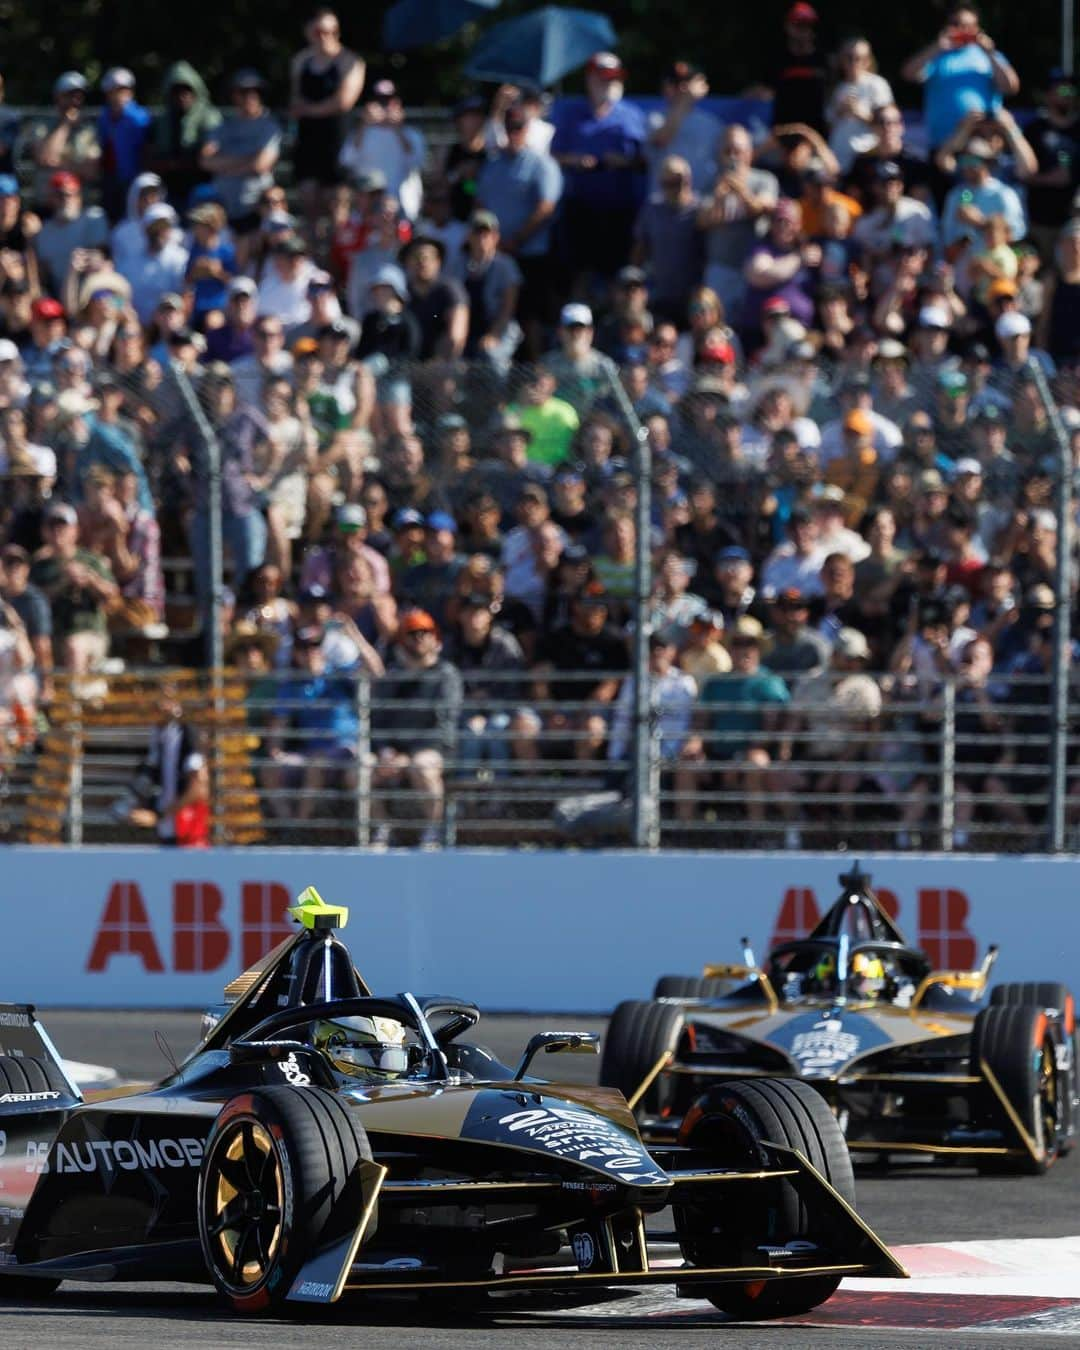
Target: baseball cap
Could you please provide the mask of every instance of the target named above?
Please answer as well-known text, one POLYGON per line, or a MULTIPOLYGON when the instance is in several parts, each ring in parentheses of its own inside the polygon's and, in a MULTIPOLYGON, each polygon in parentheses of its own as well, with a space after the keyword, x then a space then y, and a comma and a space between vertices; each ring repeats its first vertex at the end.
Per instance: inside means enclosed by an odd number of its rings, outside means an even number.
POLYGON ((488 100, 481 94, 475 93, 464 97, 457 102, 452 111, 452 115, 455 119, 468 112, 478 112, 486 114, 488 110, 488 100))
POLYGON ((775 597, 774 603, 780 607, 797 608, 806 607, 807 601, 800 589, 796 587, 783 588, 775 597))
POLYGON ((338 530, 345 533, 353 533, 365 527, 367 523, 367 515, 363 506, 355 503, 347 503, 338 507, 335 516, 335 525, 338 530))
POLYGON ((62 73, 53 84, 53 97, 72 92, 87 92, 89 86, 84 76, 78 71, 71 70, 62 73))
POLYGON ((874 430, 874 423, 869 413, 863 409, 854 408, 845 416, 843 424, 844 430, 852 432, 862 436, 872 435, 874 430))
POLYGON ((960 158, 968 157, 986 161, 994 160, 995 156, 993 148, 989 141, 981 137, 973 137, 967 144, 960 153, 960 158))
POLYGON ((647 284, 647 276, 642 268, 634 266, 624 266, 616 275, 616 283, 621 286, 643 286, 647 284))
POLYGON ((978 460, 972 457, 961 457, 954 465, 953 474, 955 478, 966 476, 982 476, 982 468, 978 460))
POLYGON ((457 523, 453 516, 447 512, 437 511, 429 514, 424 522, 425 529, 432 531, 447 531, 457 534, 457 523))
POLYGON ((408 633, 421 631, 434 632, 438 631, 435 621, 427 611, 420 609, 411 609, 401 619, 398 630, 403 633, 408 633))
POLYGON ((951 325, 951 320, 949 314, 943 307, 935 305, 928 305, 920 309, 917 318, 917 326, 922 328, 935 329, 948 329, 951 325))
POLYGON ((9 339, 0 339, 0 363, 4 363, 16 361, 20 359, 19 349, 13 341, 9 339))
POLYGON ((866 660, 870 658, 870 649, 866 637, 859 630, 845 626, 840 629, 836 636, 834 649, 846 658, 866 660))
POLYGON ((1005 423, 1004 411, 995 403, 986 403, 977 411, 972 419, 973 424, 992 425, 1005 423))
POLYGON ((313 583, 301 591, 298 598, 301 605, 306 604, 329 603, 330 595, 326 587, 318 583, 313 583))
POLYGON ((237 276, 228 284, 228 295, 231 297, 239 295, 253 297, 257 295, 258 287, 256 283, 252 278, 244 276, 237 276))
POLYGON ((876 360, 908 360, 907 348, 901 342, 894 338, 885 338, 880 342, 876 360))
POLYGON ((625 78, 625 70, 620 59, 614 52, 597 52, 589 59, 586 65, 586 74, 600 74, 611 80, 620 80, 625 78))
POLYGON ((394 264, 385 264, 376 270, 369 284, 369 290, 379 286, 385 286, 391 289, 403 302, 408 300, 408 289, 405 275, 401 268, 394 264))
POLYGON ((442 434, 452 431, 467 429, 468 424, 465 418, 460 414, 451 412, 440 415, 435 422, 435 430, 442 434))
POLYGON ((958 370, 946 369, 939 373, 936 381, 938 388, 951 397, 958 397, 968 392, 969 384, 967 377, 963 372, 958 370))
POLYGON ((988 299, 998 299, 1006 297, 1015 298, 1019 293, 1019 289, 1014 280, 1007 278, 999 278, 991 283, 987 291, 988 299))
POLYGON ((782 315, 790 314, 791 308, 789 303, 783 296, 773 296, 764 301, 761 307, 761 316, 782 315))
POLYGON ((165 202, 157 202, 148 207, 141 217, 141 223, 145 228, 161 221, 174 223, 178 220, 175 210, 165 202))
POLYGON ((328 338, 338 339, 345 338, 351 339, 353 335, 352 330, 342 317, 338 317, 330 322, 321 326, 317 331, 315 336, 320 340, 328 338))
POLYGON ((1016 311, 1009 311, 999 317, 995 324, 995 335, 1000 341, 1024 335, 1029 335, 1032 330, 1031 321, 1023 314, 1016 311))
POLYGON ((257 89, 261 90, 266 87, 266 80, 258 71, 252 68, 242 68, 233 75, 231 82, 231 89, 236 90, 257 89))
POLYGON ((371 98, 377 101, 393 99, 397 96, 397 89, 395 83, 390 79, 384 78, 377 81, 374 85, 371 92, 371 98))
POLYGON ((580 326, 587 327, 592 327, 594 322, 592 312, 588 305, 578 302, 572 302, 563 306, 560 313, 560 325, 564 327, 580 326))
POLYGON ((561 561, 570 563, 574 565, 579 565, 590 562, 590 555, 588 549, 582 543, 571 543, 564 548, 561 557, 561 561))
POLYGON ((58 502, 50 505, 45 515, 45 519, 51 521, 61 521, 67 524, 78 524, 78 518, 74 507, 66 503, 58 502))
POLYGON ((293 638, 293 650, 311 650, 321 646, 325 637, 325 629, 318 625, 308 625, 298 629, 293 638))
POLYGON ((49 189, 56 192, 74 193, 81 191, 81 184, 79 179, 75 174, 65 171, 59 171, 51 175, 49 182, 49 189))
POLYGON ((736 354, 730 342, 722 338, 717 337, 708 340, 704 343, 699 356, 702 361, 726 365, 734 365, 736 361, 736 354))
POLYGON ((749 551, 742 546, 728 546, 718 551, 714 557, 714 565, 719 566, 735 562, 751 562, 749 551))
POLYGON ((113 67, 106 72, 102 79, 101 84, 102 91, 106 93, 122 88, 134 89, 136 82, 135 77, 130 69, 122 67, 113 67))
POLYGON ((473 229, 499 230, 499 219, 493 212, 483 209, 478 209, 469 216, 469 225, 473 229))
POLYGON ((878 162, 875 169, 875 176, 880 181, 888 181, 902 179, 903 175, 899 164, 892 160, 883 160, 878 162))
POLYGON ((480 592, 471 592, 460 599, 460 606, 464 609, 483 610, 492 611, 493 605, 491 597, 480 592))
POLYGON ((402 508, 397 511, 392 518, 392 530, 399 531, 406 528, 424 525, 424 518, 420 512, 413 508, 402 508))
POLYGON ((749 615, 742 615, 737 619, 732 627, 729 640, 730 643, 749 642, 759 643, 763 640, 764 632, 763 626, 759 620, 749 615))
POLYGON ((838 507, 844 505, 845 495, 842 488, 834 484, 817 483, 814 487, 812 492, 813 504, 818 507, 838 507))
POLYGON ((533 432, 523 423, 516 413, 505 412, 496 422, 493 429, 495 434, 510 433, 521 435, 531 441, 533 432))
POLYGON ((0 174, 0 196, 5 198, 20 195, 20 188, 17 179, 13 174, 0 174))
POLYGON ((927 469, 920 474, 918 480, 918 490, 922 493, 941 492, 947 489, 941 473, 935 469, 927 469))
POLYGON ((609 597, 602 583, 595 581, 587 584, 578 592, 575 598, 576 602, 584 606, 609 608, 609 597))
POLYGON ((810 5, 802 0, 792 5, 785 16, 785 22, 792 23, 815 24, 819 21, 818 12, 810 5))

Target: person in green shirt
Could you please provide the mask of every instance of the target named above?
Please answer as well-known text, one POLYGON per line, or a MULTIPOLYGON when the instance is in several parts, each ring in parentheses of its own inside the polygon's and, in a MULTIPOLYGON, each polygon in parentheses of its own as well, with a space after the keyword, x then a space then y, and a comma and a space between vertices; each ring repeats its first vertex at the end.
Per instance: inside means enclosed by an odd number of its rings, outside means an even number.
POLYGON ((529 462, 555 466, 566 459, 575 433, 580 421, 578 413, 571 404, 554 396, 556 377, 544 368, 536 367, 529 374, 521 392, 520 400, 510 405, 507 411, 516 416, 531 436, 527 454, 529 462))
POLYGON ((791 696, 783 679, 760 664, 764 630, 759 620, 745 614, 734 623, 728 641, 732 663, 731 673, 707 678, 700 693, 695 735, 689 737, 683 748, 675 778, 679 820, 693 821, 700 792, 709 784, 704 775, 717 773, 724 793, 737 793, 744 797, 747 821, 755 832, 764 825, 769 797, 779 801, 784 793, 784 773, 774 762, 776 751, 774 738, 780 727, 780 717, 791 696))
POLYGON ((29 579, 49 600, 53 622, 54 659, 57 665, 76 675, 85 675, 104 660, 108 651, 107 606, 119 597, 119 590, 107 560, 78 547, 79 524, 75 508, 63 502, 48 507, 43 522, 46 545, 33 564, 29 579))

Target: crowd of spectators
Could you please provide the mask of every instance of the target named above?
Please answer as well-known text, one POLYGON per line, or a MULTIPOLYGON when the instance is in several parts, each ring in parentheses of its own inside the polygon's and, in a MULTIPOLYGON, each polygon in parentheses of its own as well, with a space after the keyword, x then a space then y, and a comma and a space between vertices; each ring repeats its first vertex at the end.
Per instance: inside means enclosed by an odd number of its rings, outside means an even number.
POLYGON ((225 117, 186 61, 168 69, 155 112, 141 105, 130 70, 108 69, 94 114, 87 79, 69 70, 53 83, 54 114, 0 136, 0 712, 11 738, 30 738, 61 670, 94 692, 111 659, 200 661, 210 593, 208 435, 221 447, 228 659, 256 681, 283 673, 265 702, 265 782, 273 811, 303 819, 330 776, 369 771, 376 803, 396 789, 411 796, 428 842, 437 838, 449 759, 494 777, 542 759, 625 765, 634 729, 628 646, 634 623, 636 466, 622 392, 647 432, 652 454, 650 677, 674 819, 692 826, 705 788, 726 792, 753 825, 779 820, 794 843, 808 820, 799 795, 835 799, 830 816, 851 819, 861 795, 890 801, 901 846, 927 823, 943 684, 959 681, 957 842, 979 814, 1031 832, 1046 697, 1010 680, 1048 675, 1057 549, 1052 487, 1062 461, 1044 391, 1056 398, 1073 463, 1080 445, 1080 102, 1071 76, 1026 72, 1040 105, 1023 127, 1007 108, 1020 80, 968 4, 889 83, 864 36, 822 52, 812 5, 791 5, 760 95, 772 97, 773 124, 764 135, 710 113, 706 73, 675 61, 649 114, 623 96, 629 76, 613 52, 588 61, 584 98, 550 105, 541 90, 505 88, 460 99, 448 143, 433 151, 389 78, 373 78, 326 8, 314 14, 290 71, 288 108, 269 108, 264 74, 236 71, 225 117), (354 674, 375 680, 371 764, 358 765, 354 674), (194 635, 178 633, 165 558, 190 570, 194 635), (917 84, 924 90, 923 135, 909 142, 901 106, 917 84))

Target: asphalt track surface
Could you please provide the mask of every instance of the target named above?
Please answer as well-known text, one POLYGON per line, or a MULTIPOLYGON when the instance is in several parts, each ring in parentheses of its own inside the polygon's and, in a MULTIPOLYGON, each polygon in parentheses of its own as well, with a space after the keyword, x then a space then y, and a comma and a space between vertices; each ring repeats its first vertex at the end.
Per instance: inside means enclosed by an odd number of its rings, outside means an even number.
MULTIPOLYGON (((1080 1347, 1080 1329, 1041 1335, 1037 1321, 1030 1330, 963 1330, 947 1304, 924 1295, 925 1310, 907 1323, 912 1330, 849 1323, 862 1315, 848 1294, 843 1326, 830 1319, 827 1306, 807 1319, 758 1326, 728 1323, 696 1301, 668 1302, 657 1314, 656 1291, 628 1297, 583 1315, 568 1303, 556 1311, 525 1311, 449 1320, 442 1309, 416 1304, 339 1306, 310 1320, 238 1321, 226 1314, 207 1290, 190 1286, 111 1286, 66 1284, 46 1303, 8 1303, 0 1311, 0 1337, 5 1347, 144 1347, 168 1340, 171 1346, 323 1350, 330 1336, 336 1346, 379 1346, 381 1350, 445 1347, 455 1350, 548 1350, 714 1346, 726 1343, 743 1350, 800 1350, 804 1347, 917 1347, 939 1341, 947 1347, 1080 1347)), ((1080 1156, 1072 1156, 1043 1179, 982 1179, 966 1169, 916 1165, 880 1173, 862 1166, 857 1170, 858 1210, 885 1241, 893 1245, 995 1238, 1064 1237, 1080 1233, 1080 1156)), ((60 1053, 77 1060, 111 1064, 127 1077, 147 1079, 168 1073, 168 1064, 154 1038, 159 1031, 179 1060, 197 1036, 198 1016, 191 1013, 41 1011, 41 1015, 60 1053)), ((512 1063, 532 1032, 545 1027, 603 1031, 604 1020, 594 1017, 501 1015, 485 1018, 475 1035, 512 1063)), ((564 1056, 556 1062, 564 1079, 587 1081, 595 1075, 597 1060, 564 1056)))

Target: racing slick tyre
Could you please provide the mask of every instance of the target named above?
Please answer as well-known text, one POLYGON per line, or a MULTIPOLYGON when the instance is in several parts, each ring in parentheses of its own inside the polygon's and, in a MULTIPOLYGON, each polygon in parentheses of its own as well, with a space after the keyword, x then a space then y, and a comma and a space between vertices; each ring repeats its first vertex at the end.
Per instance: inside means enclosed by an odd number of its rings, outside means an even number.
POLYGON ((67 1094, 70 1090, 59 1069, 51 1060, 28 1057, 17 1057, 0 1055, 0 1094, 22 1094, 48 1092, 59 1092, 67 1094))
POLYGON ((329 1214, 338 1202, 357 1163, 372 1159, 366 1132, 353 1112, 331 1092, 315 1086, 279 1086, 259 1088, 226 1102, 207 1141, 199 1178, 198 1227, 204 1257, 215 1287, 238 1312, 256 1313, 283 1305, 296 1276, 317 1241, 329 1214))
MULTIPOLYGON (((679 1142, 705 1151, 711 1165, 758 1168, 770 1162, 758 1141, 766 1141, 798 1149, 850 1206, 855 1202, 853 1169, 844 1137, 828 1105, 812 1087, 800 1081, 761 1078, 750 1082, 731 1082, 712 1089, 688 1111, 679 1142)), ((719 1309, 735 1319, 752 1320, 798 1315, 822 1304, 837 1290, 841 1276, 820 1275, 778 1280, 760 1280, 710 1286, 701 1293, 719 1309)), ((676 1228, 684 1258, 693 1265, 721 1266, 735 1264, 746 1237, 747 1221, 754 1212, 745 1204, 737 1207, 673 1206, 676 1228)), ((761 1245, 781 1245, 810 1238, 814 1232, 814 1217, 795 1189, 787 1180, 774 1183, 759 1207, 761 1245)))
POLYGON ((657 980, 653 993, 653 1000, 668 998, 675 999, 712 999, 720 997, 730 989, 730 982, 724 979, 699 976, 665 975, 657 980))
MULTIPOLYGON (((984 1062, 991 1071, 1039 1156, 1025 1150, 1024 1157, 986 1159, 979 1170, 994 1173, 1005 1171, 1032 1174, 1044 1174, 1059 1156, 1058 1100, 1061 1083, 1048 1019, 1041 1006, 1019 1003, 1006 1003, 986 1008, 977 1014, 972 1031, 970 1057, 972 1074, 981 1074, 984 1062)), ((984 1100, 993 1117, 1000 1118, 1004 1110, 991 1085, 987 1084, 984 1100)), ((1060 986, 1033 986, 1037 988, 1056 989, 1060 986)))
MULTIPOLYGON (((664 1055, 675 1051, 684 1027, 683 1011, 674 1004, 626 1001, 617 1006, 609 1022, 604 1039, 599 1078, 601 1085, 617 1088, 627 1099, 631 1098, 664 1055)), ((671 1080, 659 1073, 635 1107, 635 1112, 660 1116, 670 1105, 675 1092, 671 1080)))

